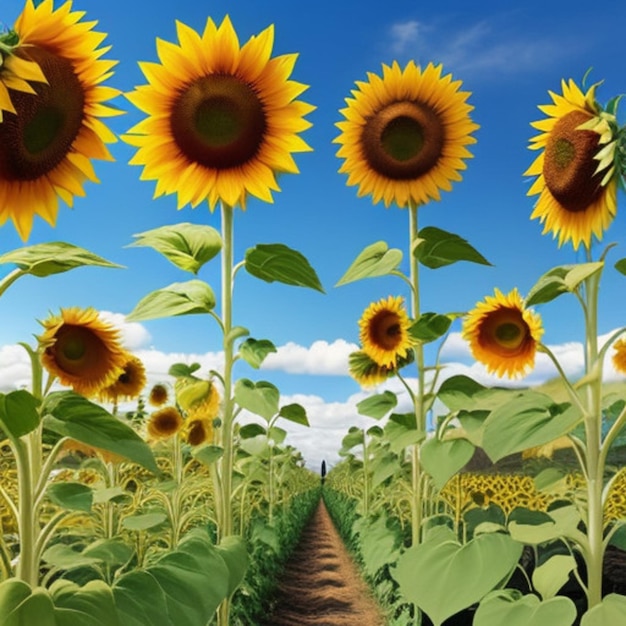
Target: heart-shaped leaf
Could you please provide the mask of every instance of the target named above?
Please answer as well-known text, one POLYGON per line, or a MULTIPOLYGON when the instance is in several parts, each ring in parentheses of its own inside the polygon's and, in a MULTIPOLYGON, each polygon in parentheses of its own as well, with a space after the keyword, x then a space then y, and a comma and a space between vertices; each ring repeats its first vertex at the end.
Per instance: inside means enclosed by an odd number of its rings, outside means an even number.
POLYGON ((341 286, 359 280, 366 278, 388 275, 398 268, 402 260, 403 255, 401 250, 397 249, 389 249, 387 243, 383 241, 379 241, 366 247, 358 256, 335 286, 341 286))
POLYGON ((235 400, 239 406, 265 418, 269 422, 279 411, 279 404, 280 394, 278 388, 266 381, 260 381, 256 383, 247 379, 241 379, 236 382, 234 392, 235 400))

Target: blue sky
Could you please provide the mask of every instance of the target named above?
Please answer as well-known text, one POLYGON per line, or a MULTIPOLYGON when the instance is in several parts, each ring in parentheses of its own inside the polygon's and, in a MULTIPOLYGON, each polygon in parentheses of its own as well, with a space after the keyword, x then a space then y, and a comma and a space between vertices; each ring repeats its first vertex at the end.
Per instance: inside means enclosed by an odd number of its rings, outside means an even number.
MULTIPOLYGON (((440 63, 471 92, 472 117, 480 126, 464 178, 438 201, 420 210, 420 226, 431 225, 463 235, 491 261, 492 267, 461 263, 435 271, 422 270, 422 309, 442 312, 468 310, 496 287, 506 292, 517 285, 524 295, 542 273, 555 266, 582 260, 568 245, 559 250, 550 235, 542 236, 539 223, 529 219, 534 199, 526 196, 530 182, 522 175, 534 157, 527 144, 534 132, 529 123, 542 117, 536 106, 549 102, 548 90, 559 91, 561 78, 580 80, 591 66, 593 81, 605 80, 597 95, 602 102, 626 90, 624 75, 626 4, 606 2, 602 11, 588 4, 531 0, 512 8, 501 2, 458 2, 418 3, 413 0, 366 4, 352 0, 320 0, 308 3, 267 0, 160 1, 82 0, 73 5, 98 22, 112 48, 107 57, 120 60, 110 84, 126 92, 145 82, 137 61, 156 61, 155 37, 175 41, 175 19, 201 31, 209 15, 218 23, 228 13, 242 43, 271 24, 275 25, 274 54, 300 53, 292 78, 311 86, 300 98, 318 107, 308 118, 314 126, 302 135, 314 151, 295 156, 302 173, 281 177, 273 205, 251 199, 246 212, 235 217, 235 257, 241 259, 246 249, 258 243, 283 243, 304 253, 316 270, 327 293, 261 282, 240 272, 235 292, 235 323, 249 328, 253 337, 271 339, 280 349, 261 371, 242 366, 236 374, 277 384, 287 401, 299 401, 307 407, 313 428, 291 427, 289 441, 302 450, 312 467, 325 458, 334 460, 342 435, 351 424, 368 424, 356 416, 355 403, 364 393, 347 374, 347 356, 358 340, 357 320, 370 302, 391 295, 408 295, 399 279, 375 278, 335 289, 334 285, 363 247, 382 239, 407 252, 408 212, 359 198, 338 170, 335 122, 356 81, 392 62, 440 63)), ((62 205, 55 229, 37 219, 29 243, 68 240, 126 267, 120 270, 85 268, 43 280, 27 277, 20 280, 3 296, 0 332, 0 390, 23 384, 27 362, 15 342, 29 341, 40 328, 36 320, 67 306, 92 306, 111 313, 119 324, 148 291, 190 278, 149 248, 128 247, 135 234, 180 220, 219 227, 219 214, 211 214, 206 205, 177 211, 175 196, 153 200, 154 183, 139 181, 140 168, 127 165, 134 150, 121 142, 112 146, 115 163, 94 163, 102 183, 86 185, 87 197, 76 199, 73 211, 62 205)), ((206 368, 219 364, 219 338, 214 322, 200 315, 126 325, 127 344, 145 359, 152 380, 162 379, 171 362, 199 359, 206 368)), ((564 298, 538 308, 547 330, 543 340, 562 354, 568 371, 575 375, 581 368, 582 315, 573 298, 564 298)), ((624 324, 624 277, 610 268, 605 274, 601 293, 599 333, 605 334, 624 324)), ((474 364, 456 333, 444 353, 450 372, 464 371, 489 382, 482 369, 474 364)), ((620 209, 603 242, 619 242, 609 261, 626 257, 626 214, 620 209)), ((143 116, 122 96, 114 103, 129 113, 110 122, 114 132, 123 133, 143 116)), ((0 229, 0 253, 23 245, 10 223, 0 229)), ((20 0, 2 0, 0 21, 11 26, 24 4, 20 0)), ((214 261, 199 276, 219 290, 219 264, 214 261)), ((523 382, 538 383, 554 373, 540 360, 536 371, 523 382)))

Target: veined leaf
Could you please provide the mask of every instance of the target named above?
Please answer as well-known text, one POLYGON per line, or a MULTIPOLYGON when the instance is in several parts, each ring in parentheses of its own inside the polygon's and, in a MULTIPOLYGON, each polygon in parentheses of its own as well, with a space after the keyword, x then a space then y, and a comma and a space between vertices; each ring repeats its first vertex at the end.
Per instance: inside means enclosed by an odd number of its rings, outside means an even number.
POLYGON ((56 482, 49 485, 46 493, 52 502, 65 509, 89 512, 91 509, 94 497, 93 490, 88 486, 78 482, 56 482))
POLYGON ((260 244, 247 250, 245 256, 245 269, 253 276, 270 283, 276 281, 286 284, 311 288, 324 293, 323 288, 315 271, 304 256, 299 252, 290 248, 283 244, 260 244))
POLYGON ((235 384, 234 393, 235 401, 239 406, 265 418, 268 421, 279 412, 279 404, 280 394, 278 388, 266 381, 260 381, 257 383, 247 379, 240 379, 235 384))
POLYGON ((479 252, 464 239, 457 235, 435 227, 429 226, 421 229, 418 233, 418 243, 413 252, 418 261, 428 268, 435 269, 460 261, 467 261, 485 265, 491 265, 479 252))
POLYGON ((438 490, 443 489, 449 479, 453 476, 465 466, 473 456, 475 448, 469 441, 462 439, 457 439, 446 441, 442 441, 435 437, 433 437, 424 442, 421 448, 421 457, 424 468, 433 479, 438 490))
POLYGON ((401 250, 397 249, 389 249, 387 243, 383 241, 379 241, 366 247, 357 257, 340 280, 336 283, 336 287, 366 278, 388 275, 398 268, 402 260, 403 255, 401 250))
POLYGON ((222 245, 221 237, 218 231, 210 226, 188 223, 181 223, 173 225, 164 226, 137 234, 133 235, 137 240, 130 245, 151 247, 164 256, 175 265, 181 269, 196 274, 203 265, 214 257, 220 252, 222 245))
POLYGON ((310 426, 305 408, 297 403, 281 406, 279 413, 280 416, 292 422, 305 426, 310 426))
POLYGON ((129 321, 138 321, 184 315, 208 313, 212 311, 216 303, 215 296, 210 286, 203 281, 196 279, 181 283, 174 283, 162 289, 154 291, 142 298, 130 314, 125 317, 129 321))
POLYGON ((568 292, 574 292, 585 279, 602 269, 605 263, 599 262, 565 265, 553 268, 540 277, 525 298, 525 304, 528 306, 550 302, 562 294, 568 292))
POLYGON ((265 339, 257 340, 253 338, 249 338, 239 346, 239 353, 244 360, 250 365, 256 369, 258 369, 266 358, 268 354, 277 352, 275 345, 270 341, 265 339))
POLYGON ((381 394, 377 394, 364 399, 357 403, 357 411, 361 414, 375 419, 379 419, 383 417, 397 405, 397 397, 393 392, 386 390, 381 394))
POLYGON ((40 416, 38 410, 40 403, 30 392, 21 389, 4 394, 0 393, 0 428, 6 431, 6 434, 16 439, 31 432, 36 429, 40 422, 40 416))
POLYGON ((78 267, 89 266, 97 266, 113 268, 120 268, 124 266, 113 263, 80 247, 64 242, 48 242, 17 249, 0 255, 0 264, 10 263, 15 264, 24 272, 38 277, 42 277, 65 272, 78 267))

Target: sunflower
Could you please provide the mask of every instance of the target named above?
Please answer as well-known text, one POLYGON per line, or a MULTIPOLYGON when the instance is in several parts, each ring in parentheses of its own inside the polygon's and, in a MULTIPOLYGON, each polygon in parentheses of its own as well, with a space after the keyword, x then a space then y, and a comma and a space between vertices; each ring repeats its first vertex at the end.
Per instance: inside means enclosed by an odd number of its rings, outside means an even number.
POLYGON ((180 431, 183 426, 184 422, 182 415, 175 407, 168 406, 152 413, 148 422, 147 427, 148 436, 152 440, 157 440, 166 439, 174 435, 180 431))
POLYGON ((403 298, 391 296, 369 305, 359 321, 361 343, 363 352, 373 360, 378 366, 390 369, 396 368, 398 358, 406 358, 413 345, 409 332, 411 322, 403 305, 403 298))
POLYGON ((615 351, 612 358, 612 361, 616 371, 623 374, 626 374, 626 339, 619 339, 613 346, 615 351))
POLYGON ((365 387, 372 387, 384 382, 391 377, 400 369, 414 360, 414 355, 413 351, 409 351, 406 358, 398 358, 396 366, 392 367, 380 366, 364 352, 362 350, 354 352, 349 355, 349 372, 356 382, 365 387))
POLYGON ((538 107, 549 117, 531 124, 542 133, 531 139, 530 149, 542 151, 527 170, 524 175, 537 177, 527 195, 540 194, 530 218, 538 218, 544 226, 543 233, 551 232, 558 241, 559 246, 570 240, 575 250, 582 243, 589 248, 593 234, 599 241, 616 215, 618 178, 615 174, 615 154, 617 127, 614 116, 602 110, 595 100, 596 83, 584 94, 572 79, 562 82, 562 95, 550 92, 553 104, 538 107))
POLYGON ((169 400, 169 395, 167 387, 164 384, 158 383, 152 387, 148 399, 149 404, 153 406, 158 407, 163 405, 169 400))
POLYGON ((128 358, 127 352, 121 347, 119 331, 114 326, 100 318, 98 312, 92 308, 83 309, 74 307, 61 310, 61 315, 52 317, 41 323, 45 330, 38 338, 41 352, 41 362, 50 373, 58 378, 61 384, 72 387, 75 392, 87 396, 94 395, 115 382, 123 372, 128 358))
POLYGON ((393 201, 402 208, 409 204, 420 205, 432 199, 440 200, 440 190, 450 191, 452 181, 462 180, 459 171, 467 168, 464 159, 473 157, 466 147, 476 141, 470 134, 480 127, 470 119, 469 113, 474 109, 466 101, 471 93, 460 91, 461 81, 453 81, 450 74, 442 76, 442 66, 430 64, 423 70, 411 60, 403 70, 396 61, 391 66, 383 65, 383 77, 368 72, 368 82, 357 81, 358 89, 351 91, 354 97, 345 99, 348 106, 340 111, 346 119, 335 124, 343 132, 332 142, 342 144, 336 155, 344 160, 338 172, 348 174, 347 185, 358 185, 358 197, 371 194, 375 203, 383 200, 387 208, 393 201))
POLYGON ((213 439, 213 421, 202 417, 190 417, 185 424, 185 441, 192 446, 197 446, 206 443, 210 443, 213 439))
POLYGON ((35 7, 32 0, 28 0, 13 30, 19 40, 4 66, 8 66, 10 73, 0 70, 0 106, 8 111, 0 125, 0 226, 10 217, 23 241, 28 240, 36 213, 54 227, 56 221, 59 197, 72 207, 74 196, 85 196, 83 185, 86 180, 98 182, 90 159, 113 160, 105 144, 116 141, 114 134, 100 121, 101 117, 116 115, 118 111, 103 103, 119 94, 117 90, 100 84, 110 76, 115 62, 99 58, 109 49, 99 47, 106 35, 91 31, 96 22, 81 22, 84 12, 73 11, 70 0, 54 11, 52 0, 45 0, 35 7), (43 73, 44 83, 32 70, 34 64, 38 65, 43 73), (12 89, 9 108, 5 90, 12 89), (15 74, 22 79, 17 90, 15 74), (30 90, 28 81, 36 82, 30 90))
POLYGON ((144 166, 141 179, 156 181, 155 197, 177 192, 179 209, 189 203, 194 207, 206 199, 211 209, 220 201, 230 206, 238 204, 244 209, 248 194, 272 203, 271 191, 279 191, 275 174, 299 172, 291 153, 311 150, 298 134, 312 125, 303 118, 315 108, 296 99, 308 87, 289 79, 298 55, 292 54, 270 58, 275 30, 271 26, 241 46, 228 15, 219 27, 209 17, 202 35, 182 23, 176 22, 179 45, 157 39, 157 50, 161 63, 140 63, 141 68, 149 83, 139 87, 127 96, 132 103, 149 116, 131 129, 122 139, 138 148, 130 163, 144 166))
POLYGON ((534 364, 537 345, 544 333, 540 317, 524 307, 523 301, 517 289, 513 289, 508 295, 504 295, 496 288, 493 296, 487 296, 483 302, 479 302, 473 310, 468 313, 463 323, 462 336, 468 342, 473 356, 486 366, 488 372, 494 373, 501 377, 505 375, 511 378, 525 375, 534 364))
POLYGON ((129 400, 137 397, 141 392, 145 386, 147 381, 145 367, 140 359, 128 353, 127 359, 122 372, 112 384, 100 390, 99 394, 100 400, 109 401, 116 403, 120 400, 129 400))

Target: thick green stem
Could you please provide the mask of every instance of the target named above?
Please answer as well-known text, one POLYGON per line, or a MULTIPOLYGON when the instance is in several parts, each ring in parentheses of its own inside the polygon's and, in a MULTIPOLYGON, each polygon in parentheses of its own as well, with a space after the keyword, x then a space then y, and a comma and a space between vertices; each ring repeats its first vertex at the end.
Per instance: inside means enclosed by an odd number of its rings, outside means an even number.
POLYGON ((370 508, 369 474, 367 442, 367 435, 365 429, 362 430, 363 438, 363 471, 364 489, 363 494, 364 514, 366 521, 369 516, 370 508))
MULTIPOLYGON (((602 443, 602 413, 601 409, 602 379, 601 373, 587 388, 587 414, 585 418, 587 478, 587 531, 588 547, 586 551, 588 611, 602 601, 602 580, 604 551, 603 540, 603 509, 602 498, 604 471, 604 457, 601 453, 602 443)), ((595 367, 598 359, 597 326, 598 295, 600 271, 587 279, 585 284, 587 301, 586 320, 586 347, 585 362, 587 374, 595 367)))
MULTIPOLYGON (((234 212, 232 207, 222 203, 221 209, 223 246, 221 255, 222 261, 221 269, 222 317, 224 336, 224 370, 223 374, 224 390, 224 404, 222 424, 222 444, 224 452, 220 460, 221 491, 218 515, 218 536, 220 540, 233 535, 232 494, 232 480, 234 457, 233 429, 234 425, 234 408, 232 372, 234 361, 234 341, 231 336, 232 324, 233 278, 233 254, 234 241, 233 230, 234 212)), ((229 622, 230 599, 225 599, 218 609, 218 626, 227 626, 229 622)))
MULTIPOLYGON (((423 510, 422 503, 423 498, 422 491, 421 444, 415 444, 412 449, 411 461, 412 465, 412 545, 420 544, 421 539, 421 530, 423 510)), ((412 286, 412 292, 411 315, 413 319, 419 319, 420 313, 419 267, 414 251, 417 244, 418 226, 417 213, 418 207, 412 204, 409 208, 410 228, 409 254, 410 258, 410 278, 412 286)), ((417 430, 421 432, 426 432, 424 405, 424 353, 422 344, 418 342, 414 348, 415 353, 418 381, 417 391, 414 395, 414 404, 417 430)))
POLYGON ((34 487, 35 477, 33 476, 30 449, 25 437, 11 441, 16 462, 18 481, 18 527, 20 546, 20 551, 16 574, 17 578, 34 587, 38 585, 38 567, 36 562, 37 520, 34 509, 35 508, 34 487))

